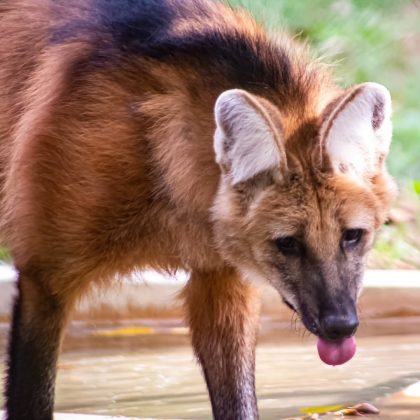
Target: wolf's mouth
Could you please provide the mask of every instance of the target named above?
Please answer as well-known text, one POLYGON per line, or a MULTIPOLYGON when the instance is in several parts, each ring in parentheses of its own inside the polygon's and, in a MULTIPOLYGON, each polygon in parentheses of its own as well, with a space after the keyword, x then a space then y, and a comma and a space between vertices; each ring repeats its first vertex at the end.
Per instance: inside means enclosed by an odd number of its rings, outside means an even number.
POLYGON ((283 298, 284 303, 291 309, 298 314, 304 327, 311 333, 318 337, 317 348, 320 359, 325 363, 329 365, 340 365, 345 363, 353 357, 356 351, 356 342, 353 334, 347 337, 342 338, 342 337, 336 339, 326 336, 323 330, 309 313, 308 308, 304 305, 301 306, 298 311, 290 302, 283 298))
POLYGON ((282 299, 283 301, 293 312, 298 313, 298 312, 292 304, 287 300, 283 297, 282 299))
POLYGON ((311 317, 307 315, 305 310, 299 310, 289 301, 283 297, 282 299, 286 306, 288 306, 293 312, 297 314, 305 328, 311 333, 319 337, 320 335, 319 329, 316 323, 311 317))

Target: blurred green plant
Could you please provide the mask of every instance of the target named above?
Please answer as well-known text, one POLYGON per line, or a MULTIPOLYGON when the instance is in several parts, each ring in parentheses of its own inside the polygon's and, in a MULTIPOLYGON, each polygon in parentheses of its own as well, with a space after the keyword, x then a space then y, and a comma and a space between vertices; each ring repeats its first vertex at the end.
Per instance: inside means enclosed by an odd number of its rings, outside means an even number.
POLYGON ((394 116, 394 139, 388 163, 392 174, 397 178, 400 183, 406 185, 414 179, 420 179, 420 111, 419 107, 420 87, 420 2, 405 0, 230 0, 230 4, 242 6, 248 9, 273 32, 284 30, 309 43, 326 63, 334 63, 334 73, 341 78, 340 82, 343 86, 369 81, 375 81, 386 85, 390 90, 393 98, 394 116))
POLYGON ((9 253, 6 248, 2 247, 0 247, 0 263, 1 261, 6 262, 10 262, 11 260, 10 254, 9 253))
POLYGON ((414 180, 413 183, 413 187, 416 194, 420 196, 420 181, 418 180, 414 180))
POLYGON ((334 75, 339 76, 338 82, 344 86, 370 81, 374 81, 384 84, 391 91, 394 111, 393 119, 394 137, 388 161, 390 172, 397 180, 401 190, 400 200, 397 206, 397 212, 405 214, 405 220, 393 220, 379 232, 375 248, 370 256, 369 266, 377 268, 420 268, 420 82, 420 2, 403 0, 228 0, 232 5, 245 7, 272 32, 286 31, 312 46, 323 62, 332 63, 334 75))
POLYGON ((400 223, 383 226, 379 234, 373 251, 369 256, 369 266, 372 268, 399 268, 409 269, 420 268, 420 238, 411 237, 409 231, 413 232, 413 228, 419 230, 411 223, 400 223))

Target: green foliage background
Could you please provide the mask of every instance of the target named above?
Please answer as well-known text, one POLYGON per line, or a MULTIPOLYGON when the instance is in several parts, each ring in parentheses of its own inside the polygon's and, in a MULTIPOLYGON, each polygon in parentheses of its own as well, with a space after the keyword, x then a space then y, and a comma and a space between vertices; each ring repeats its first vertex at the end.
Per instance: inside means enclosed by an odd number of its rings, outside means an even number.
POLYGON ((285 31, 309 44, 322 61, 333 66, 332 70, 340 84, 344 86, 370 81, 382 83, 391 91, 394 113, 393 117, 394 133, 388 164, 391 173, 397 180, 402 194, 393 211, 393 222, 383 227, 378 237, 375 248, 370 255, 369 266, 376 268, 420 268, 420 0, 232 0, 228 0, 232 5, 245 7, 272 32, 285 31))
POLYGON ((334 64, 334 72, 343 86, 369 81, 375 81, 383 84, 389 88, 393 97, 394 119, 394 139, 388 163, 391 173, 404 185, 409 185, 413 190, 413 180, 420 180, 420 5, 420 1, 395 0, 230 0, 231 5, 240 5, 248 9, 273 32, 284 29, 309 43, 324 62, 334 64))

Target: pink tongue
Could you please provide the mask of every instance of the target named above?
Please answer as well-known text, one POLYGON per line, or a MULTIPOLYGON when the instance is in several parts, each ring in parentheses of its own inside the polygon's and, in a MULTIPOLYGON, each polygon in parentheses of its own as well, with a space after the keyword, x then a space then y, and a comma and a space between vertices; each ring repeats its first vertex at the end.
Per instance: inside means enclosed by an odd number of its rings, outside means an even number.
POLYGON ((340 365, 345 363, 351 359, 354 355, 356 351, 356 341, 354 337, 350 337, 339 341, 329 341, 319 338, 318 337, 317 348, 320 359, 325 363, 329 365, 340 365))

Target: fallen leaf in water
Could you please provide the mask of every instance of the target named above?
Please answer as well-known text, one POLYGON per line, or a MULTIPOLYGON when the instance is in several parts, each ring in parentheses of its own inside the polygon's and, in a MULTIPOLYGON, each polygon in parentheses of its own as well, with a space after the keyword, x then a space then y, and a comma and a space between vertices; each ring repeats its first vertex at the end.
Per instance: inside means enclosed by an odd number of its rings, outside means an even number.
POLYGON ((354 406, 347 407, 344 405, 324 406, 314 407, 309 407, 301 408, 299 411, 305 414, 304 416, 285 419, 282 420, 323 420, 326 414, 328 419, 332 416, 363 416, 367 414, 379 414, 379 410, 371 404, 364 402, 366 403, 361 403, 354 406))
POLYGON ((357 404, 356 406, 350 407, 356 409, 359 413, 364 414, 379 414, 380 412, 376 407, 369 403, 365 402, 366 403, 357 404))
POLYGON ((363 416, 363 414, 359 413, 356 409, 352 408, 347 408, 334 412, 335 417, 336 416, 363 416))
POLYGON ((379 414, 379 411, 376 407, 369 403, 362 403, 354 406, 345 408, 334 412, 334 415, 339 416, 363 416, 366 414, 379 414))
POLYGON ((107 330, 103 330, 94 332, 94 335, 99 336, 112 337, 133 336, 150 335, 155 334, 155 330, 150 327, 146 327, 140 326, 138 327, 128 327, 116 328, 107 330))
POLYGON ((331 405, 329 406, 308 407, 305 407, 298 410, 302 413, 303 413, 311 415, 316 414, 324 414, 329 412, 333 412, 338 410, 346 408, 346 406, 344 405, 331 405))

